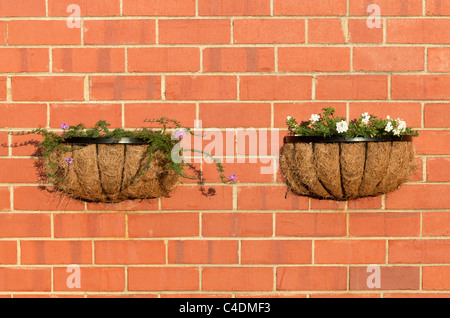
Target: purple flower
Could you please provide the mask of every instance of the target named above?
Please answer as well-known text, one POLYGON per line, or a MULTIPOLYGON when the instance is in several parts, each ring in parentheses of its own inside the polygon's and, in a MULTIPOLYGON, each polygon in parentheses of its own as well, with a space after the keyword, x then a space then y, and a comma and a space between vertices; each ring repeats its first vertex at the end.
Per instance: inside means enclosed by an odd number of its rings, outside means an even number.
POLYGON ((237 181, 237 178, 235 174, 231 174, 229 177, 230 181, 235 182, 237 181))
POLYGON ((186 134, 182 131, 178 131, 177 134, 177 138, 179 138, 179 139, 185 136, 186 134))
POLYGON ((66 123, 62 123, 60 126, 62 130, 66 130, 70 128, 69 127, 66 123))
POLYGON ((71 165, 73 163, 74 159, 72 158, 66 158, 65 160, 68 165, 71 165))

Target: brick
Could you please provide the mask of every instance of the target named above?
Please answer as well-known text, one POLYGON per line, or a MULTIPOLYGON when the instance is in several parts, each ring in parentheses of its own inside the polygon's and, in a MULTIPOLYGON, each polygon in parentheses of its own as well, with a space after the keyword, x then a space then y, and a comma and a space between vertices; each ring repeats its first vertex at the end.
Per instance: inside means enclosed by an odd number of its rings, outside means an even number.
POLYGON ((344 33, 344 26, 341 19, 308 19, 308 43, 345 43, 346 39, 344 33))
POLYGON ((2 2, 0 9, 0 16, 5 17, 19 17, 42 16, 46 16, 46 7, 45 0, 6 0, 2 2))
POLYGON ((422 235, 427 236, 450 236, 450 226, 449 228, 450 220, 450 215, 446 212, 428 212, 422 214, 422 235))
POLYGON ((350 71, 350 49, 341 47, 286 47, 278 49, 278 66, 280 71, 302 72, 319 71, 327 72, 340 71, 350 71))
POLYGON ((383 294, 383 298, 449 298, 450 294, 448 293, 439 293, 419 292, 411 292, 409 293, 385 293, 383 294))
POLYGON ((125 272, 124 268, 119 268, 115 267, 111 268, 105 267, 80 267, 80 278, 81 288, 74 287, 70 289, 67 284, 67 280, 74 272, 69 269, 69 273, 66 267, 58 267, 53 269, 53 273, 54 291, 96 291, 94 292, 102 291, 124 291, 125 287, 125 272))
POLYGON ((0 77, 0 100, 2 100, 2 101, 6 100, 7 94, 7 84, 6 77, 0 77))
POLYGON ((348 35, 350 43, 383 43, 383 21, 381 21, 380 28, 369 28, 367 25, 367 19, 349 19, 348 22, 348 35))
POLYGON ((450 15, 450 3, 448 2, 443 1, 439 0, 428 0, 426 3, 426 14, 429 15, 435 16, 444 15, 450 15))
POLYGON ((10 210, 10 193, 9 188, 5 187, 0 187, 0 211, 6 211, 10 210))
POLYGON ((389 263, 392 264, 398 263, 405 264, 426 264, 433 263, 438 264, 449 263, 450 255, 450 240, 389 240, 389 263))
POLYGON ((169 198, 164 197, 161 202, 162 210, 227 210, 232 209, 232 191, 231 187, 223 186, 217 186, 213 188, 214 195, 206 195, 201 191, 207 191, 211 188, 206 189, 198 186, 183 186, 176 189, 171 193, 169 198))
POLYGON ((188 212, 190 213, 184 213, 144 214, 130 214, 128 217, 128 233, 129 237, 191 237, 199 235, 199 217, 197 213, 188 212))
POLYGON ((381 197, 366 197, 368 198, 363 198, 355 200, 349 201, 347 207, 347 209, 352 210, 356 210, 381 209, 381 197))
POLYGON ((202 269, 202 290, 207 291, 269 291, 273 289, 273 270, 270 268, 248 267, 223 267, 219 268, 210 267, 202 269))
POLYGON ((424 44, 450 43, 450 39, 445 32, 442 31, 450 28, 450 19, 427 19, 414 18, 410 19, 388 19, 387 22, 386 43, 426 43, 424 44))
POLYGON ((424 111, 424 123, 425 127, 430 128, 444 128, 448 126, 448 122, 450 119, 449 113, 450 109, 450 103, 434 103, 432 104, 425 104, 424 111))
POLYGON ((128 269, 128 290, 133 291, 192 291, 199 290, 199 272, 198 268, 190 267, 160 267, 144 268, 134 267, 128 269))
POLYGON ((450 48, 428 48, 428 71, 431 72, 450 72, 450 48))
POLYGON ((21 259, 21 264, 30 265, 41 265, 48 264, 46 265, 61 264, 92 264, 92 243, 88 241, 42 241, 21 241, 20 245, 21 259))
POLYGON ((77 213, 72 213, 68 214, 54 214, 54 234, 55 238, 72 238, 95 237, 125 237, 125 218, 124 214, 96 213, 89 213, 85 214, 77 213))
POLYGON ((80 294, 53 294, 55 293, 47 294, 30 294, 26 293, 28 294, 13 294, 13 298, 85 298, 84 295, 80 294))
POLYGON ((0 44, 2 45, 6 45, 7 43, 8 38, 7 35, 7 22, 5 21, 0 21, 0 44))
MULTIPOLYGON (((9 149, 8 151, 9 146, 8 137, 9 133, 7 132, 0 132, 0 156, 8 156, 9 149)), ((1 119, 4 116, 0 116, 1 119)), ((13 140, 15 137, 16 136, 13 136, 13 140)))
POLYGON ((450 266, 425 266, 422 270, 422 277, 423 283, 422 288, 425 290, 450 290, 450 266))
POLYGON ((189 47, 161 47, 157 48, 128 48, 128 72, 196 72, 200 70, 200 52, 199 48, 189 47))
POLYGON ((73 11, 67 12, 69 5, 73 4, 79 6, 81 11, 81 17, 104 16, 120 16, 120 0, 48 0, 48 6, 49 16, 55 16, 66 17, 73 13, 73 11))
POLYGON ((75 211, 84 210, 84 202, 74 200, 54 191, 53 187, 44 189, 30 186, 14 187, 14 209, 17 210, 42 211, 56 210, 75 211), (29 199, 33 197, 33 201, 29 199))
POLYGON ((46 126, 47 118, 47 106, 44 104, 0 104, 0 127, 9 128, 14 128, 39 127, 46 126))
POLYGON ((445 100, 450 98, 450 93, 445 88, 450 85, 450 75, 392 75, 392 98, 402 100, 410 99, 413 100, 445 100))
POLYGON ((157 200, 126 200, 116 203, 111 203, 87 202, 87 210, 92 211, 128 211, 149 210, 158 210, 158 204, 157 200))
POLYGON ((49 53, 48 49, 42 48, 0 48, 0 72, 5 73, 13 73, 36 72, 48 72, 49 68, 49 53))
POLYGON ((208 103, 202 104, 200 106, 200 110, 199 117, 202 122, 202 127, 222 127, 226 128, 233 127, 270 127, 271 107, 269 103, 208 103), (222 112, 222 116, 218 116, 216 115, 222 112))
POLYGON ((272 240, 268 241, 264 240, 258 240, 254 241, 250 240, 243 240, 241 243, 241 263, 244 264, 311 264, 312 260, 312 241, 296 240, 272 240))
POLYGON ((166 77, 166 99, 171 100, 228 100, 237 98, 237 81, 235 76, 217 76, 205 75, 187 76, 183 75, 177 76, 169 76, 166 77))
POLYGON ((224 0, 214 1, 204 0, 200 0, 198 4, 199 8, 198 10, 200 16, 255 16, 270 15, 270 0, 224 0))
POLYGON ((385 119, 388 115, 393 119, 400 118, 406 122, 408 127, 420 127, 422 118, 421 104, 419 103, 384 102, 374 103, 369 102, 361 103, 356 102, 354 103, 350 103, 350 119, 359 118, 361 114, 367 112, 372 115, 374 115, 381 119, 385 119))
POLYGON ((294 118, 299 122, 307 120, 311 117, 311 114, 317 114, 322 113, 322 108, 333 107, 336 112, 336 116, 342 117, 346 117, 346 103, 328 103, 324 102, 316 103, 317 102, 303 103, 300 102, 296 103, 274 103, 274 126, 281 128, 286 128, 286 120, 288 115, 294 118))
POLYGON ((161 76, 92 76, 90 79, 90 96, 91 100, 146 100, 161 99, 161 76))
MULTIPOLYGON (((379 5, 381 9, 381 15, 405 16, 414 15, 422 15, 422 0, 410 0, 400 1, 396 2, 388 0, 375 0, 369 3, 379 5)), ((368 8, 369 2, 362 0, 350 0, 350 15, 364 15, 368 14, 367 10, 368 8)), ((372 11, 369 13, 372 14, 372 11)))
POLYGON ((98 44, 108 45, 121 44, 154 44, 156 41, 155 20, 143 20, 137 19, 135 20, 88 20, 84 21, 84 44, 93 45, 98 44))
POLYGON ((450 154, 450 131, 420 131, 419 136, 414 138, 414 143, 417 154, 428 154, 437 155, 444 154, 442 155, 450 154))
POLYGON ((62 123, 75 126, 83 122, 87 127, 92 127, 101 119, 106 121, 111 124, 111 128, 121 127, 121 116, 122 109, 120 104, 97 104, 94 103, 90 104, 50 104, 50 127, 55 128, 59 128, 62 123), (89 113, 89 117, 85 115, 89 113))
POLYGON ((314 259, 316 264, 376 264, 385 262, 385 240, 334 240, 336 241, 328 240, 315 241, 314 259))
POLYGON ((51 292, 51 268, 27 268, 23 267, 19 268, 6 267, 2 267, 0 270, 0 289, 3 291, 28 292, 51 292))
POLYGON ((152 1, 144 0, 123 0, 123 14, 133 16, 141 16, 145 15, 152 16, 195 16, 195 0, 150 0, 152 1))
POLYGON ((240 294, 235 294, 235 298, 307 298, 307 294, 289 293, 263 293, 265 294, 251 293, 248 294, 244 293, 238 293, 240 294))
POLYGON ((279 76, 271 75, 269 76, 242 76, 240 79, 240 98, 243 100, 286 100, 307 99, 311 99, 312 83, 311 76, 279 76))
POLYGON ((0 215, 0 237, 4 238, 31 237, 50 237, 51 233, 50 214, 32 213, 29 214, 25 213, 18 213, 8 214, 4 213, 0 215))
POLYGON ((328 290, 330 291, 347 290, 347 271, 346 267, 328 266, 306 266, 304 267, 277 267, 277 281, 276 289, 279 291, 304 291, 302 290, 321 291, 328 290))
POLYGON ((84 100, 84 81, 83 77, 57 76, 42 76, 38 77, 12 77, 12 97, 13 101, 79 101, 84 100))
POLYGON ((59 21, 55 20, 13 20, 8 22, 8 43, 11 45, 81 45, 81 31, 77 28, 68 28, 66 20, 59 21))
POLYGON ((17 262, 17 242, 15 241, 0 241, 0 264, 16 264, 17 262))
POLYGON ((203 72, 267 72, 275 70, 275 57, 273 48, 265 47, 220 47, 216 48, 206 48, 203 52, 203 72))
POLYGON ((95 264, 106 264, 110 265, 115 264, 119 265, 128 264, 165 264, 165 245, 163 241, 141 241, 134 240, 130 241, 95 241, 95 264))
POLYGON ((160 298, 231 298, 233 294, 228 294, 204 293, 188 294, 184 293, 184 294, 177 293, 175 294, 162 294, 161 293, 160 298))
POLYGON ((337 210, 344 211, 346 203, 342 201, 323 200, 311 198, 310 203, 311 201, 310 208, 312 210, 337 210))
POLYGON ((159 20, 159 43, 164 44, 225 44, 230 43, 231 35, 231 21, 227 19, 176 19, 174 20, 159 20), (204 31, 208 29, 208 33, 204 31))
POLYGON ((10 159, 2 158, 0 161, 0 168, 1 182, 6 183, 28 183, 39 182, 39 176, 35 166, 37 161, 33 159, 10 159))
POLYGON ((375 291, 380 290, 418 290, 420 287, 420 267, 389 266, 380 266, 380 288, 375 287, 370 289, 367 282, 373 282, 371 275, 375 272, 372 268, 368 270, 368 267, 350 267, 350 290, 371 290, 375 291))
POLYGON ((420 71, 424 70, 424 65, 425 53, 423 48, 417 47, 356 47, 353 51, 353 68, 357 71, 420 71))
POLYGON ((156 294, 135 294, 122 293, 118 294, 89 294, 88 293, 87 298, 158 298, 158 295, 156 294))
POLYGON ((335 16, 338 15, 346 15, 346 0, 334 0, 324 1, 320 2, 312 0, 274 0, 274 15, 292 15, 309 16, 320 15, 318 16, 327 15, 335 16))
POLYGON ((427 181, 432 182, 445 182, 449 180, 450 180, 450 158, 427 158, 427 181))
POLYGON ((329 236, 342 236, 346 235, 346 215, 342 213, 324 213, 278 213, 276 216, 276 236, 316 237, 329 236))
MULTIPOLYGON (((273 170, 271 167, 271 162, 266 162, 248 163, 249 162, 243 163, 221 163, 224 167, 226 177, 228 177, 231 173, 237 176, 238 182, 247 183, 247 182, 254 183, 258 183, 273 182, 273 174, 268 174, 265 172, 269 169, 273 170)), ((217 168, 215 164, 211 163, 207 163, 203 162, 203 178, 205 182, 221 182, 221 180, 217 178, 217 168)))
POLYGON ((387 236, 391 237, 410 236, 418 236, 420 233, 420 213, 377 213, 351 213, 349 220, 349 234, 352 236, 387 236))
POLYGON ((265 213, 204 213, 202 216, 202 235, 208 237, 265 237, 272 236, 272 215, 265 213))
MULTIPOLYGON (((43 137, 38 135, 13 135, 11 144, 12 150, 12 156, 39 156, 39 152, 38 145, 43 139, 43 137)), ((2 148, 3 142, 0 146, 0 154, 2 148)), ((7 156, 7 148, 6 151, 7 156)), ((1 143, 1 136, 0 141, 1 143)))
POLYGON ((405 185, 401 187, 401 189, 386 195, 386 209, 447 209, 450 205, 450 185, 441 184, 434 185, 405 185))
POLYGON ((384 75, 320 75, 316 77, 316 99, 335 100, 347 100, 345 99, 356 100, 383 99, 387 99, 388 86, 387 77, 384 75))
POLYGON ((238 19, 234 21, 233 43, 238 44, 246 43, 251 44, 260 44, 305 43, 305 20, 301 19, 238 19))
POLYGON ((322 294, 310 294, 310 298, 381 298, 381 294, 369 293, 361 293, 357 292, 359 293, 340 293, 328 294, 330 293, 322 294))
POLYGON ((58 73, 96 73, 123 72, 125 69, 125 50, 122 48, 56 48, 52 50, 53 66, 53 72, 58 73))
POLYGON ((238 241, 212 240, 177 240, 175 241, 169 241, 168 246, 168 260, 169 264, 238 264, 238 241))
POLYGON ((161 125, 157 124, 144 123, 144 119, 148 119, 166 117, 175 119, 180 122, 183 127, 193 127, 196 116, 196 108, 194 103, 150 103, 128 104, 125 104, 125 126, 130 128, 151 127, 156 127, 160 129, 161 125), (141 114, 147 114, 144 116, 141 114))
POLYGON ((241 210, 307 210, 309 205, 309 201, 307 197, 291 196, 286 199, 285 196, 286 192, 286 188, 276 186, 272 187, 268 186, 240 186, 238 189, 238 209, 241 210))

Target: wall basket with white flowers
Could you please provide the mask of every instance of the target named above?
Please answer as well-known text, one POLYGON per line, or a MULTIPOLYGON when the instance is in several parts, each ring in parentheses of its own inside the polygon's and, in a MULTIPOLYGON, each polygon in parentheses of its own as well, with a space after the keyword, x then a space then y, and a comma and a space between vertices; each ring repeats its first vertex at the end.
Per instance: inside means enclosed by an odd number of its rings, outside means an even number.
MULTIPOLYGON (((160 129, 143 128, 132 131, 128 131, 121 128, 110 130, 107 121, 99 121, 94 127, 87 129, 82 123, 72 127, 65 123, 61 124, 62 133, 55 132, 42 128, 18 134, 38 134, 44 137, 39 146, 47 181, 61 192, 73 198, 83 201, 113 203, 131 199, 145 199, 154 198, 166 195, 176 187, 181 181, 182 177, 197 179, 199 175, 189 176, 184 172, 188 164, 183 161, 173 160, 174 151, 179 154, 181 150, 177 151, 181 139, 188 134, 193 134, 190 130, 182 127, 178 121, 166 118, 145 121, 160 124, 160 129)), ((236 176, 228 180, 223 174, 224 170, 220 162, 212 158, 215 162, 222 182, 236 182, 236 176)))
POLYGON ((292 135, 285 137, 280 159, 281 168, 287 184, 290 190, 299 195, 323 199, 339 200, 341 201, 380 195, 396 190, 400 185, 409 180, 415 169, 414 159, 415 155, 412 139, 418 132, 406 127, 406 123, 399 119, 391 119, 388 115, 385 120, 366 113, 348 123, 345 118, 335 117, 335 109, 331 108, 324 108, 322 114, 313 114, 309 120, 298 123, 294 118, 288 116, 286 122, 292 135))

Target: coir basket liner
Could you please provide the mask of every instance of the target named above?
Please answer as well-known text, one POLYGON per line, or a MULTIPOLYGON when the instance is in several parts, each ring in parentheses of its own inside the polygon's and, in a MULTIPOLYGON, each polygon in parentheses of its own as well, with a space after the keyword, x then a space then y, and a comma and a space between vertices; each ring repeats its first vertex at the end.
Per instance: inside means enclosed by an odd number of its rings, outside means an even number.
POLYGON ((148 165, 148 145, 136 138, 123 138, 118 142, 114 142, 114 138, 74 138, 66 141, 70 150, 66 152, 56 152, 49 158, 55 167, 51 168, 47 161, 46 166, 54 171, 58 180, 55 185, 57 189, 71 197, 91 202, 105 202, 112 203, 130 199, 141 199, 154 198, 166 195, 180 183, 181 177, 172 170, 165 169, 165 159, 156 152, 148 165), (65 158, 73 158, 73 162, 69 165, 65 158), (148 167, 143 170, 147 163, 148 167))
POLYGON ((395 190, 403 183, 409 180, 415 169, 414 158, 415 154, 411 136, 391 136, 384 138, 351 138, 347 139, 336 137, 326 139, 313 136, 309 137, 287 136, 284 141, 284 145, 281 151, 280 162, 281 168, 289 188, 296 194, 323 199, 342 200, 350 200, 364 197, 381 195, 395 190))

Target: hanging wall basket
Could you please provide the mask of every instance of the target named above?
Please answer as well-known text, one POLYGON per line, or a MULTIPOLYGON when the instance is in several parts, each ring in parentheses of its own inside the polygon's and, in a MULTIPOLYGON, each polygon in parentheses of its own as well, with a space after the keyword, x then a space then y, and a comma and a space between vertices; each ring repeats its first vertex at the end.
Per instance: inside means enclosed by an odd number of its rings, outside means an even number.
POLYGON ((57 166, 52 168, 56 176, 54 183, 56 188, 71 197, 85 201, 114 203, 130 199, 145 199, 154 198, 166 195, 176 187, 181 181, 181 176, 172 170, 164 169, 166 163, 164 157, 155 153, 152 160, 148 163, 148 151, 149 145, 143 141, 136 138, 123 138, 116 142, 114 138, 86 138, 78 137, 65 140, 65 144, 71 148, 68 152, 55 151, 46 163, 48 169, 49 162, 57 166), (67 157, 73 159, 73 163, 67 164, 67 157))
POLYGON ((363 197, 378 196, 396 190, 400 185, 409 180, 415 169, 414 158, 415 154, 411 136, 388 136, 381 138, 348 138, 338 137, 326 138, 311 136, 285 136, 284 145, 281 151, 280 165, 288 186, 293 192, 299 195, 317 198, 344 201, 363 197))

